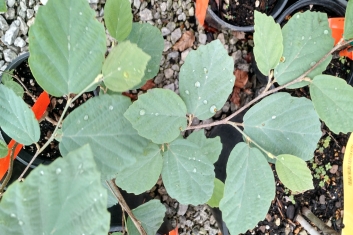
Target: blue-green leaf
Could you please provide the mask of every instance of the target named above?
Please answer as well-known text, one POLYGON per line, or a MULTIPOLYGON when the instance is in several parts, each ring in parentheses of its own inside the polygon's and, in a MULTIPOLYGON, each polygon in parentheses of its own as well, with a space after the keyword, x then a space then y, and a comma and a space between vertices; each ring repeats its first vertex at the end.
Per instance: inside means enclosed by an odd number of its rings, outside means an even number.
POLYGON ((82 91, 92 83, 101 70, 106 50, 106 42, 105 31, 103 25, 95 19, 95 13, 90 7, 87 0, 50 0, 46 5, 40 7, 36 16, 34 25, 30 27, 29 34, 29 38, 30 42, 29 47, 30 54, 29 63, 31 70, 39 85, 50 94, 56 96, 66 95, 70 93, 76 94, 82 91))
POLYGON ((107 0, 105 4, 104 11, 104 21, 109 32, 111 36, 112 36, 119 42, 125 39, 130 33, 132 26, 132 20, 133 16, 132 15, 130 1, 128 0, 107 0))
POLYGON ((186 115, 186 108, 184 103, 180 97, 170 90, 157 88, 149 90, 146 94, 140 95, 138 100, 133 103, 125 113, 124 116, 131 122, 133 127, 137 130, 140 135, 151 140, 155 143, 160 144, 171 142, 179 136, 181 131, 185 129, 187 124, 186 115))
POLYGON ((48 166, 40 165, 30 173, 24 182, 16 181, 9 186, 2 199, 0 205, 0 234, 23 235, 29 235, 50 234, 54 235, 73 234, 100 235, 104 235, 108 234, 110 217, 106 209, 107 199, 107 194, 100 181, 100 174, 97 170, 91 149, 88 145, 84 146, 68 154, 62 158, 58 158, 48 166))
POLYGON ((23 100, 18 96, 14 92, 14 91, 1 84, 0 85, 0 125, 3 131, 17 142, 25 145, 29 145, 38 141, 40 137, 40 131, 38 122, 35 117, 33 112, 23 100))
POLYGON ((264 219, 275 195, 275 183, 273 173, 262 152, 255 148, 251 148, 246 144, 242 142, 237 144, 230 154, 227 165, 227 177, 225 183, 224 196, 220 203, 220 209, 222 212, 224 220, 231 234, 245 233, 247 230, 255 227, 259 221, 264 219))

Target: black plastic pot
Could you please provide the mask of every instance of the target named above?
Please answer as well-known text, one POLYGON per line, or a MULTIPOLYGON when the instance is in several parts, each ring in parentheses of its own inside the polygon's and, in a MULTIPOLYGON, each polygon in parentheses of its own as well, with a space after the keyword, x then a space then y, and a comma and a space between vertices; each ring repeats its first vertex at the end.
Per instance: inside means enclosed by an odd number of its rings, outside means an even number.
MULTIPOLYGON (((220 137, 222 145, 222 150, 220 155, 216 163, 214 164, 215 168, 215 173, 216 177, 224 183, 226 179, 226 168, 229 156, 236 144, 243 141, 242 135, 233 127, 229 125, 218 125, 213 128, 210 132, 209 138, 214 138, 218 136, 220 137)), ((217 208, 213 208, 209 207, 217 223, 219 228, 223 235, 229 235, 228 229, 222 218, 222 212, 217 208)), ((241 113, 235 117, 231 119, 231 121, 240 123, 243 122, 243 117, 247 110, 246 110, 241 113)))
MULTIPOLYGON (((209 26, 210 26, 217 29, 223 29, 235 31, 252 32, 254 31, 254 27, 253 25, 245 26, 240 26, 232 25, 226 22, 220 18, 209 8, 208 8, 206 13, 206 17, 205 20, 209 26)), ((286 5, 288 0, 278 0, 273 10, 270 15, 274 18, 276 18, 282 11, 286 5)))
POLYGON ((326 12, 329 16, 334 17, 344 17, 345 13, 346 4, 342 3, 342 1, 338 2, 339 1, 327 0, 299 0, 290 6, 284 11, 282 12, 276 20, 276 22, 280 24, 284 21, 286 16, 294 14, 297 11, 301 9, 310 5, 316 6, 322 8, 322 12, 326 12))

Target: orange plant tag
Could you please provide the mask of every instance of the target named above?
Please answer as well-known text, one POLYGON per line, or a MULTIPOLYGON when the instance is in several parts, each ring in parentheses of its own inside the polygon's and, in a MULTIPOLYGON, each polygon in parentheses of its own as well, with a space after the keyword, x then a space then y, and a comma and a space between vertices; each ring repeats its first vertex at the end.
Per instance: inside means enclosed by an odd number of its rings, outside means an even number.
MULTIPOLYGON (((32 110, 34 113, 37 120, 38 120, 42 117, 46 110, 50 102, 49 96, 46 92, 42 92, 40 96, 38 98, 35 104, 33 105, 32 110)), ((8 155, 4 158, 0 159, 0 180, 3 178, 9 167, 11 150, 14 145, 16 142, 12 139, 8 145, 9 150, 8 155)), ((17 156, 21 149, 22 149, 23 145, 19 144, 16 148, 14 154, 15 158, 17 156)))
POLYGON ((196 13, 195 15, 201 25, 204 26, 204 22, 206 15, 206 11, 208 6, 209 0, 196 0, 196 13))

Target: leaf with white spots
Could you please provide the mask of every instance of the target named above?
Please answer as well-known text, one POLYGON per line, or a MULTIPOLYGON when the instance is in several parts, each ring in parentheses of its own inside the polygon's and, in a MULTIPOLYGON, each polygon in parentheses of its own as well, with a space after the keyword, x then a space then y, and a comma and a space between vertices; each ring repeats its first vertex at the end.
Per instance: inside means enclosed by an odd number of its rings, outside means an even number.
POLYGON ((353 108, 352 104, 353 96, 353 90, 352 86, 348 85, 343 79, 336 77, 328 75, 317 75, 313 80, 309 87, 310 87, 310 94, 315 108, 321 120, 323 120, 330 130, 337 134, 341 132, 345 133, 353 131, 353 108))
POLYGON ((283 154, 278 156, 277 155, 277 160, 275 165, 278 176, 282 183, 295 194, 296 193, 301 193, 310 189, 314 189, 311 172, 307 166, 306 162, 299 158, 295 156, 287 154, 283 154))
MULTIPOLYGON (((275 68, 274 76, 279 85, 283 85, 297 78, 309 69, 333 48, 334 42, 328 22, 327 13, 305 11, 304 13, 298 12, 283 26, 282 32, 284 45, 282 62, 275 68)), ((324 71, 331 60, 332 56, 330 55, 327 59, 307 75, 310 79, 324 71)), ((294 88, 303 87, 309 83, 304 81, 290 86, 288 88, 294 88)))
POLYGON ((186 104, 187 112, 202 120, 212 117, 216 112, 222 108, 232 90, 235 82, 235 77, 233 73, 234 67, 233 59, 228 54, 221 42, 218 39, 206 45, 202 45, 195 51, 191 51, 186 58, 179 74, 179 87, 180 95, 186 104))
POLYGON ((132 27, 132 18, 133 18, 131 10, 131 5, 129 0, 107 0, 105 4, 104 11, 104 21, 109 32, 111 36, 112 36, 119 42, 123 40, 130 34, 132 27))
MULTIPOLYGON (((282 92, 271 95, 265 98, 251 108, 244 116, 244 132, 253 140, 267 151, 275 155, 286 154, 292 154, 304 160, 309 160, 313 158, 316 147, 321 135, 321 123, 312 103, 309 99, 292 97, 288 93, 282 92)), ((268 158, 268 161, 274 162, 273 159, 268 158)))
POLYGON ((16 181, 9 186, 2 199, 0 205, 0 234, 23 235, 29 235, 50 234, 54 235, 73 234, 98 235, 107 235, 109 230, 110 215, 106 209, 107 199, 106 189, 102 188, 100 174, 97 170, 91 149, 88 144, 62 157, 57 159, 48 166, 41 165, 34 169, 28 176, 24 182, 16 181))
POLYGON ((275 195, 275 183, 273 173, 262 152, 255 148, 251 148, 246 144, 242 142, 237 144, 230 154, 227 165, 227 177, 225 183, 224 196, 220 203, 220 208, 225 222, 231 234, 237 234, 244 233, 249 229, 253 229, 259 221, 264 219, 275 195))
POLYGON ((104 179, 112 179, 118 173, 129 167, 133 166, 136 162, 137 157, 141 156, 148 145, 150 141, 140 136, 130 123, 123 115, 125 111, 131 104, 130 98, 120 95, 109 95, 105 94, 90 99, 78 107, 67 116, 62 127, 62 139, 59 145, 60 151, 63 155, 87 143, 91 145, 98 168, 101 172, 104 179))
POLYGON ((128 41, 123 41, 114 47, 106 59, 103 66, 102 71, 104 78, 104 83, 107 88, 113 91, 122 92, 131 89, 135 86, 139 84, 144 76, 144 72, 149 61, 151 57, 147 54, 135 44, 128 41))
POLYGON ((23 99, 16 95, 14 91, 1 84, 0 85, 0 126, 4 132, 12 138, 17 142, 25 145, 29 145, 38 141, 40 137, 40 130, 38 122, 35 117, 33 112, 23 100, 23 99))
POLYGON ((206 203, 212 196, 214 184, 213 183, 215 175, 213 163, 205 153, 202 148, 203 144, 199 145, 189 139, 194 133, 187 139, 183 139, 182 136, 175 140, 167 146, 167 150, 163 153, 164 159, 162 172, 162 176, 165 187, 171 197, 175 198, 177 200, 182 204, 188 204, 197 205, 206 203))
POLYGON ((127 110, 124 115, 131 123, 133 127, 137 130, 140 135, 148 139, 151 139, 154 143, 161 144, 171 142, 179 136, 181 131, 185 129, 187 124, 186 115, 186 108, 182 99, 172 91, 166 89, 156 88, 150 90, 145 94, 139 96, 138 100, 133 103, 127 110))
POLYGON ((29 63, 31 70, 39 85, 50 94, 56 96, 66 95, 70 93, 76 94, 82 91, 92 83, 101 70, 106 50, 106 40, 105 31, 103 25, 95 19, 95 13, 90 7, 87 0, 51 0, 44 6, 40 7, 36 15, 35 22, 30 28, 29 33, 29 50, 30 52, 29 63))
MULTIPOLYGON (((165 216, 166 209, 164 205, 158 200, 151 200, 147 202, 132 210, 133 213, 137 220, 141 222, 141 224, 148 235, 155 235, 162 224, 163 223, 163 219, 165 216)), ((131 235, 140 235, 140 234, 132 221, 130 217, 127 220, 127 224, 128 234, 131 235)))
POLYGON ((208 158, 210 162, 215 163, 218 159, 222 149, 222 144, 220 138, 221 137, 210 138, 206 138, 206 137, 203 130, 199 130, 201 131, 194 131, 193 134, 188 137, 188 140, 194 143, 199 146, 204 155, 208 158))

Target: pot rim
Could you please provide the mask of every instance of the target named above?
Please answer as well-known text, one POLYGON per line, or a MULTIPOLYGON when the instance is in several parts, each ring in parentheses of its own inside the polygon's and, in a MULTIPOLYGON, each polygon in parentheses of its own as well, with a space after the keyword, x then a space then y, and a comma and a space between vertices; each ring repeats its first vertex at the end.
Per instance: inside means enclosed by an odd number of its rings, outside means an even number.
MULTIPOLYGON (((216 28, 227 29, 233 31, 253 32, 254 31, 254 27, 253 25, 245 26, 238 26, 230 24, 226 22, 220 18, 208 7, 206 13, 206 17, 205 21, 207 21, 210 25, 211 26, 216 28)), ((274 18, 276 18, 282 11, 286 5, 288 1, 289 0, 278 0, 275 6, 270 15, 274 18)))

